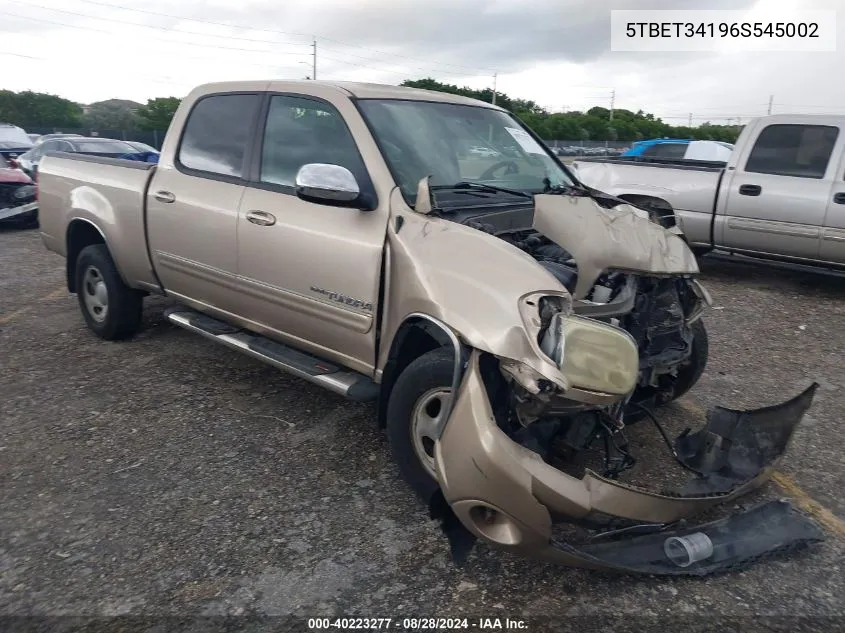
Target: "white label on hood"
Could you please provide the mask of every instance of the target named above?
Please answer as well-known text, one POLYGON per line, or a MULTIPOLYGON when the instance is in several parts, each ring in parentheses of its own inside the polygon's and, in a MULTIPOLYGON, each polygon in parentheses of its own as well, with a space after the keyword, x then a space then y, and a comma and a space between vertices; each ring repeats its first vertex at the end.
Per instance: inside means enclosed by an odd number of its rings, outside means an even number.
POLYGON ((528 133, 521 129, 515 128, 507 127, 505 128, 526 153, 546 155, 545 151, 528 133))

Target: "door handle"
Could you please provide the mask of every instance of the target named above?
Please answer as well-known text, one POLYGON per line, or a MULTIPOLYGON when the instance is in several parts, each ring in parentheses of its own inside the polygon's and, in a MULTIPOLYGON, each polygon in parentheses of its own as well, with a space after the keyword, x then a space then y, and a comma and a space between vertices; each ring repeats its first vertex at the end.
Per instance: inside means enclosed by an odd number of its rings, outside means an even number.
POLYGON ((155 199, 163 203, 171 203, 175 202, 175 195, 168 191, 157 191, 154 195, 155 199))
POLYGON ((739 193, 742 195, 753 196, 757 196, 761 194, 762 188, 758 185, 754 185, 746 184, 739 187, 739 193))
POLYGON ((275 216, 269 213, 262 211, 253 210, 246 213, 246 219, 252 223, 261 226, 270 226, 275 224, 276 220, 275 216))
POLYGON ((837 204, 845 204, 845 192, 840 192, 833 195, 833 202, 837 204))

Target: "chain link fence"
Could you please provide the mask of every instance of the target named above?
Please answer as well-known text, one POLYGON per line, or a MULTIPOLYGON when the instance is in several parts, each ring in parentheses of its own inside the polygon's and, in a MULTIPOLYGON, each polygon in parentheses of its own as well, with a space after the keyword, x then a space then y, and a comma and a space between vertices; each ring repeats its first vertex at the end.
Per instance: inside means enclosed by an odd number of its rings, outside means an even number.
POLYGON ((621 154, 631 148, 631 142, 627 141, 596 141, 574 140, 545 140, 546 145, 551 148, 554 152, 560 156, 571 156, 575 157, 582 156, 615 156, 621 154))
MULTIPOLYGON (((95 130, 80 128, 45 128, 31 128, 26 131, 31 134, 65 133, 76 134, 90 137, 109 138, 144 143, 160 150, 167 131, 152 131, 101 129, 95 130)), ((565 156, 618 155, 630 148, 631 143, 623 141, 605 141, 565 140, 546 140, 545 143, 558 155, 565 156)))
POLYGON ((122 140, 141 143, 144 143, 160 150, 167 131, 118 130, 112 129, 99 129, 95 130, 84 128, 54 128, 42 127, 40 128, 27 128, 27 134, 51 134, 55 133, 78 134, 88 137, 106 138, 122 140))

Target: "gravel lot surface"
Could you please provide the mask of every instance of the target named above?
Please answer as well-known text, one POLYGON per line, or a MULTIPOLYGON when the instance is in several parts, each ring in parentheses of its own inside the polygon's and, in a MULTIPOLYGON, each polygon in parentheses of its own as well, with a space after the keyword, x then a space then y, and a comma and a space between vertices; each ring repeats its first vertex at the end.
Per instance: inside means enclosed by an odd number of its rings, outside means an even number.
MULTIPOLYGON (((834 630, 845 622, 843 427, 845 420, 845 279, 772 269, 747 263, 703 262, 703 278, 717 305, 707 316, 712 358, 704 377, 690 395, 660 413, 672 430, 699 425, 706 406, 757 407, 787 400, 815 380, 821 384, 816 399, 782 466, 781 485, 770 483, 754 500, 791 496, 824 523, 829 539, 812 549, 759 563, 744 572, 711 578, 674 580, 610 576, 519 559, 478 545, 463 569, 452 566, 444 537, 399 478, 370 406, 352 403, 167 324, 161 316, 167 300, 147 300, 144 331, 127 343, 106 343, 85 328, 75 298, 64 289, 64 260, 44 250, 37 231, 0 231, 0 615, 179 616, 260 615, 405 617, 412 616, 524 618, 531 630, 548 630, 571 617, 627 613, 603 630, 636 630, 647 616, 680 616, 725 625, 717 616, 797 616, 789 630, 834 630), (841 616, 823 624, 808 616, 841 616)), ((640 457, 660 452, 654 429, 640 424, 631 431, 640 457)), ((733 620, 748 631, 754 618, 733 620)))

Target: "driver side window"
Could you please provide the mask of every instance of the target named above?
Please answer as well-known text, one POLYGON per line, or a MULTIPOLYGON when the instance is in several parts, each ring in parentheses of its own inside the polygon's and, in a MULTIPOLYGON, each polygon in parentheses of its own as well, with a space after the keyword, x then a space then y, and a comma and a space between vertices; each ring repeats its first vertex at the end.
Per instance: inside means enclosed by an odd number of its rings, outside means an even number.
POLYGON ((353 137, 341 115, 333 106, 323 102, 303 97, 276 95, 271 98, 265 129, 261 157, 260 182, 293 188, 298 170, 305 164, 320 163, 339 165, 348 168, 361 184, 366 180, 366 169, 353 137))

